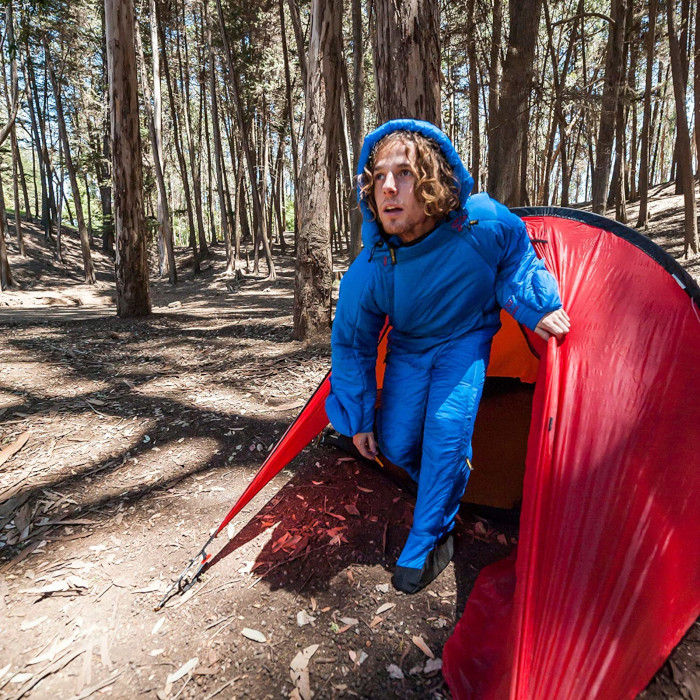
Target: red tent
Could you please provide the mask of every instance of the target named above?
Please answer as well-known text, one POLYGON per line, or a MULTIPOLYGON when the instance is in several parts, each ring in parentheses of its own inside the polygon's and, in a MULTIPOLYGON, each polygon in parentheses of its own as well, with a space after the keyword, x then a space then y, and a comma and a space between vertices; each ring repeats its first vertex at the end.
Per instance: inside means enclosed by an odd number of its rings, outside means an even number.
POLYGON ((699 289, 678 264, 640 234, 609 220, 582 212, 542 208, 517 211, 525 219, 536 250, 559 281, 563 302, 572 319, 572 330, 561 346, 550 340, 540 362, 532 408, 517 554, 482 571, 467 602, 463 615, 444 650, 443 671, 455 698, 533 699, 634 698, 644 687, 700 612, 700 468, 699 460, 700 332, 699 289))
MULTIPOLYGON (((698 397, 700 393, 700 290, 683 269, 660 248, 635 231, 599 216, 573 210, 539 208, 517 210, 526 222, 535 249, 558 280, 564 305, 572 319, 572 330, 560 346, 552 339, 547 346, 532 334, 524 335, 514 323, 506 323, 494 342, 485 393, 474 434, 475 472, 465 495, 473 501, 495 505, 510 504, 523 493, 518 553, 482 571, 469 598, 463 615, 443 652, 443 672, 455 698, 566 699, 634 697, 646 684, 700 612, 700 514, 696 494, 700 491, 698 397), (526 382, 536 379, 531 401, 521 382, 493 377, 516 377, 526 382), (502 381, 497 392, 489 392, 489 382, 502 381)), ((202 551, 190 562, 198 571, 178 582, 188 588, 209 559, 204 549, 237 512, 327 424, 323 403, 330 384, 327 377, 202 551)))

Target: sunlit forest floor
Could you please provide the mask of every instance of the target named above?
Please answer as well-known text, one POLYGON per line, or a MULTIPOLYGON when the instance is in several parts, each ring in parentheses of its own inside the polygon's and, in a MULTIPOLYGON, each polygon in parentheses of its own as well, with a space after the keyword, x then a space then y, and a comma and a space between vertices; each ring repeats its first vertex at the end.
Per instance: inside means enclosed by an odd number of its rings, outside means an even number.
MULTIPOLYGON (((251 272, 236 282, 221 276, 226 261, 221 245, 202 264, 202 274, 193 279, 188 251, 178 252, 180 284, 173 290, 166 281, 152 279, 153 316, 139 320, 120 321, 114 314, 112 260, 93 250, 99 282, 94 288, 82 284, 79 244, 71 230, 65 237, 66 264, 56 264, 38 228, 24 224, 29 257, 21 260, 10 240, 10 262, 20 287, 0 297, 0 698, 85 698, 97 693, 110 697, 207 698, 308 698, 362 697, 438 698, 450 696, 439 672, 441 652, 481 567, 508 554, 517 538, 517 526, 462 512, 456 531, 456 559, 430 588, 410 598, 395 592, 388 581, 411 520, 412 495, 331 447, 313 445, 280 474, 216 540, 210 552, 222 551, 196 588, 153 612, 165 589, 201 547, 262 463, 265 455, 327 372, 330 360, 327 344, 302 344, 292 339, 293 258, 277 255, 279 280, 270 282, 251 272)), ((640 698, 700 698, 700 625, 695 624, 640 698)), ((650 235, 676 258, 682 254, 682 200, 665 187, 653 201, 650 235)), ((681 261, 698 280, 700 260, 681 261)))

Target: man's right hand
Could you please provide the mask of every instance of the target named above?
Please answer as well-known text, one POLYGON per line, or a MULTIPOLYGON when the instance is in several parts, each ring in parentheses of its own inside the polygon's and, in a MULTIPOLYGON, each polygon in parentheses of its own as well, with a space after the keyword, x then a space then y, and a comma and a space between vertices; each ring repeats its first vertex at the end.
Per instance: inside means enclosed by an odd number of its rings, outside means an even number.
POLYGON ((377 456, 378 452, 376 441, 373 432, 362 432, 364 433, 359 433, 353 436, 353 443, 363 457, 373 462, 377 456))

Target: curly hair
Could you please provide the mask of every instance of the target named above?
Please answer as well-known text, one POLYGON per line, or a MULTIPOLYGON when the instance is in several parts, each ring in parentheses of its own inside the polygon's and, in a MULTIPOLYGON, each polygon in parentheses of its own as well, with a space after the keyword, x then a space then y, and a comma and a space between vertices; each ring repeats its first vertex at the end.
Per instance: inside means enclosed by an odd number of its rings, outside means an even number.
POLYGON ((378 218, 374 193, 374 165, 377 155, 384 147, 396 143, 401 143, 408 147, 411 143, 415 149, 415 162, 410 163, 410 167, 416 179, 414 190, 418 201, 422 203, 426 215, 439 220, 445 218, 448 213, 459 208, 460 202, 459 182, 437 142, 419 133, 405 130, 398 130, 386 135, 375 144, 362 174, 358 176, 361 201, 365 201, 374 218, 378 218))

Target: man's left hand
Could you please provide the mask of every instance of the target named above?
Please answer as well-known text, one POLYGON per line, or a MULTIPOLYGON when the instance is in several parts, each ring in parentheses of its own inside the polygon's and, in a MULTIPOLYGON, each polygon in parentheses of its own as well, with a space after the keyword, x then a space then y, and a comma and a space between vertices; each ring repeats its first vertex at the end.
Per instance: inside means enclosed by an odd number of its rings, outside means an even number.
POLYGON ((570 319, 565 310, 562 308, 545 315, 539 322, 534 330, 535 333, 546 341, 553 336, 560 340, 570 331, 570 319))

